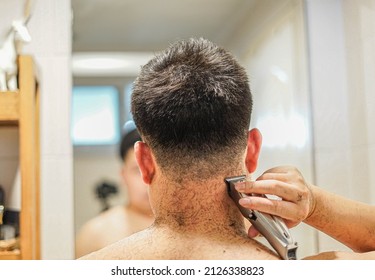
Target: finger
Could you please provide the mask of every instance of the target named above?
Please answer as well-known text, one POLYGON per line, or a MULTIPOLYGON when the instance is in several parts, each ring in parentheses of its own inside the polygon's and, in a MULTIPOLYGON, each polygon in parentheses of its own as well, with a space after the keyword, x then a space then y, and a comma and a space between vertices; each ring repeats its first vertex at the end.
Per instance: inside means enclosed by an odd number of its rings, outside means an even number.
POLYGON ((306 198, 308 194, 306 191, 296 188, 294 185, 279 181, 275 180, 263 180, 259 181, 255 181, 249 182, 250 181, 242 182, 238 182, 235 186, 237 191, 248 194, 268 194, 275 195, 282 198, 284 200, 295 202, 298 202, 306 198))
POLYGON ((279 166, 267 170, 260 176, 256 180, 263 179, 274 179, 278 180, 285 181, 301 177, 303 179, 302 175, 298 169, 296 167, 292 166, 279 166))
POLYGON ((284 182, 287 182, 291 180, 291 178, 290 174, 286 173, 264 173, 256 179, 256 181, 263 180, 276 180, 284 182))
POLYGON ((261 197, 251 196, 253 197, 242 198, 239 200, 239 204, 244 207, 249 209, 258 210, 258 211, 278 216, 284 219, 296 222, 300 222, 305 218, 306 214, 306 209, 304 209, 294 203, 286 201, 280 200, 272 200, 267 198, 261 197))
POLYGON ((264 172, 263 173, 263 174, 268 173, 288 173, 293 172, 297 170, 295 167, 291 166, 276 166, 278 167, 274 167, 269 169, 264 172))

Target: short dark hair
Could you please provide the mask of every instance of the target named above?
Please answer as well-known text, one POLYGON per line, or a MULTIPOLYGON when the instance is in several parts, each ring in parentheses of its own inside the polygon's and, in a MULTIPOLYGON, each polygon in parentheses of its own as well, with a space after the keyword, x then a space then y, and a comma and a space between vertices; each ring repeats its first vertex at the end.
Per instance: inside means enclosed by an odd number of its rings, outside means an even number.
POLYGON ((122 138, 120 144, 119 154, 122 161, 124 161, 129 150, 134 147, 134 145, 137 141, 141 141, 141 138, 136 128, 135 128, 130 131, 126 131, 122 136, 122 138))
POLYGON ((222 171, 235 161, 238 167, 238 160, 246 148, 246 142, 252 107, 252 99, 246 71, 229 52, 209 41, 201 38, 193 39, 183 40, 175 43, 149 61, 141 70, 140 74, 134 83, 132 97, 132 112, 135 123, 144 141, 151 147, 160 166, 166 170, 170 170, 174 172, 196 170, 200 175, 209 176, 209 173, 222 171))

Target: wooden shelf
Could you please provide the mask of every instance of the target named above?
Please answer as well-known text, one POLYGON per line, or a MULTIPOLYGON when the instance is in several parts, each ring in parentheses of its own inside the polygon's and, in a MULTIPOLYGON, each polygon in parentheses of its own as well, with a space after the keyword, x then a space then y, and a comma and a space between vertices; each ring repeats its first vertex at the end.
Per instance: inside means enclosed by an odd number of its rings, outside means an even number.
POLYGON ((14 250, 12 251, 0 251, 0 260, 19 260, 21 259, 21 255, 20 250, 14 250))
POLYGON ((8 252, 0 251, 0 259, 40 259, 40 228, 39 203, 40 168, 39 103, 39 93, 34 62, 31 56, 23 55, 18 57, 19 81, 19 90, 12 92, 0 92, 0 126, 18 126, 19 134, 19 161, 21 177, 21 198, 20 221, 20 234, 19 238, 20 250, 8 252))
POLYGON ((3 125, 18 123, 19 119, 19 92, 12 92, 6 91, 8 92, 1 92, 0 90, 0 124, 3 125))

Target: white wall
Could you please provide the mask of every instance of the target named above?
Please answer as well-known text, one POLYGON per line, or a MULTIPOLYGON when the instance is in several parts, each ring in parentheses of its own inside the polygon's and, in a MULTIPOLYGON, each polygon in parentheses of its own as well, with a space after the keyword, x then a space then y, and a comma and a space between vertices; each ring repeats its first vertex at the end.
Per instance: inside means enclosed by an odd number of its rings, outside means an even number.
POLYGON ((70 136, 71 68, 71 28, 72 22, 70 0, 37 0, 34 14, 29 24, 31 34, 33 38, 32 43, 25 48, 25 53, 30 53, 34 55, 41 71, 41 204, 42 259, 70 259, 74 257, 74 235, 72 155, 72 148, 70 136))
MULTIPOLYGON (((375 117, 375 84, 374 80, 375 68, 374 52, 375 42, 375 10, 374 1, 306 0, 306 13, 308 41, 308 45, 310 52, 310 67, 315 147, 316 184, 332 192, 354 199, 368 203, 374 203, 375 137, 373 121, 375 117)), ((340 249, 347 250, 347 248, 323 234, 319 234, 319 251, 336 250, 340 249)))
POLYGON ((103 181, 106 181, 114 184, 118 187, 119 193, 109 198, 108 203, 112 206, 120 204, 125 202, 127 194, 120 179, 121 161, 118 155, 118 151, 113 147, 75 147, 74 152, 74 173, 75 217, 75 232, 78 232, 85 222, 97 216, 102 211, 102 206, 95 194, 95 187, 103 181))
POLYGON ((375 0, 360 0, 358 1, 343 1, 343 13, 345 34, 346 34, 345 42, 347 61, 347 78, 348 110, 349 116, 348 123, 350 127, 351 177, 351 189, 350 196, 364 202, 375 204, 375 128, 374 124, 375 116, 375 37, 375 0))
MULTIPOLYGON (((42 259, 72 259, 74 255, 73 179, 72 174, 72 148, 70 138, 70 114, 71 80, 70 62, 71 52, 71 13, 70 0, 37 0, 35 4, 34 10, 28 26, 33 41, 24 47, 23 53, 33 55, 40 73, 41 107, 41 247, 42 259)), ((3 29, 10 24, 9 20, 21 13, 24 1, 2 0, 0 4, 0 25, 3 29)), ((15 174, 15 162, 19 152, 16 148, 12 148, 10 153, 4 150, 5 157, 1 158, 1 170, 8 174, 15 174)), ((8 143, 6 147, 10 147, 18 141, 18 135, 13 131, 6 132, 2 130, 0 141, 8 143), (11 137, 11 140, 4 140, 3 135, 7 138, 11 137)), ((11 185, 14 178, 6 178, 6 184, 11 185)))

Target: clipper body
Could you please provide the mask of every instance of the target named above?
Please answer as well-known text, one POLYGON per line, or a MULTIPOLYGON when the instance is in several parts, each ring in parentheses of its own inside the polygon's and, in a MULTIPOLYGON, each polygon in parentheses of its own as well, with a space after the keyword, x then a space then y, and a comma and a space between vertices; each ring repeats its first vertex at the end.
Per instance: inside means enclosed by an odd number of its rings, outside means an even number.
POLYGON ((234 177, 224 178, 227 185, 229 195, 235 203, 241 212, 244 217, 265 237, 270 244, 276 251, 280 257, 286 260, 296 260, 296 251, 298 247, 296 242, 293 239, 291 235, 289 230, 282 219, 279 217, 257 211, 258 210, 251 210, 243 207, 239 204, 239 200, 243 197, 247 197, 247 195, 239 192, 235 189, 235 183, 242 182, 246 180, 246 176, 238 176, 234 177))

